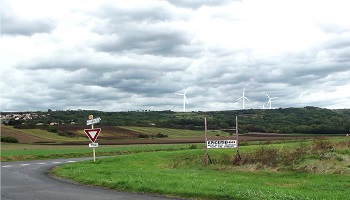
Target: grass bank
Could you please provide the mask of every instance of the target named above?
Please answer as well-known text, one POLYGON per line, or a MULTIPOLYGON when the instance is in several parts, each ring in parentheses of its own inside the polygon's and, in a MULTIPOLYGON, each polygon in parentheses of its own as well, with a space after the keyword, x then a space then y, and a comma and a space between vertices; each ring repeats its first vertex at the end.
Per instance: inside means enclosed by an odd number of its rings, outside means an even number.
MULTIPOLYGON (((89 145, 76 145, 72 146, 60 145, 44 145, 22 144, 5 143, 1 143, 1 162, 8 161, 30 160, 49 159, 63 158, 82 157, 87 157, 92 156, 92 149, 87 146, 89 145)), ((191 144, 179 144, 159 145, 100 145, 96 150, 96 156, 100 156, 115 155, 135 153, 142 152, 167 151, 179 150, 193 148, 191 144)))
MULTIPOLYGON (((342 147, 335 144, 348 144, 348 141, 331 142, 327 140, 317 140, 304 146, 304 144, 279 144, 275 146, 271 144, 263 146, 259 145, 241 147, 242 158, 250 156, 250 162, 254 158, 259 159, 262 147, 273 151, 262 152, 266 159, 271 159, 270 156, 284 157, 284 152, 292 153, 294 148, 298 146, 304 148, 307 155, 293 163, 285 163, 283 159, 273 159, 273 165, 259 161, 242 163, 237 166, 232 165, 233 149, 221 149, 211 150, 210 153, 213 163, 208 166, 203 165, 204 149, 190 149, 175 151, 163 151, 132 154, 110 158, 100 159, 95 162, 87 161, 62 166, 53 170, 53 174, 71 179, 80 183, 105 187, 118 190, 161 194, 171 196, 201 199, 347 199, 350 195, 350 173, 346 172, 339 174, 334 171, 311 171, 303 168, 299 170, 298 166, 304 166, 308 163, 313 162, 314 167, 319 167, 326 162, 330 162, 336 167, 350 169, 349 159, 350 155, 348 151, 342 151, 342 147)), ((344 149, 349 148, 344 145, 344 149)))

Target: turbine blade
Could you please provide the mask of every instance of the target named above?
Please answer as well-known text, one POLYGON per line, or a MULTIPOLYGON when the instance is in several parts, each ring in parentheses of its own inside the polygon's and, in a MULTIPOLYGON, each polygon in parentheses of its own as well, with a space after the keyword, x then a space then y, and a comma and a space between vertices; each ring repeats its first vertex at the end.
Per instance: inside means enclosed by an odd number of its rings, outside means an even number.
POLYGON ((188 105, 189 103, 186 96, 185 95, 185 100, 188 105))
POLYGON ((179 95, 183 95, 185 94, 175 93, 174 94, 179 95))
POLYGON ((250 101, 247 97, 243 97, 247 100, 250 101))
POLYGON ((190 87, 189 87, 185 90, 184 94, 186 94, 190 87))
POLYGON ((241 97, 236 100, 237 101, 238 101, 244 97, 241 97))
POLYGON ((265 92, 268 98, 270 99, 270 96, 266 93, 268 92, 265 92))

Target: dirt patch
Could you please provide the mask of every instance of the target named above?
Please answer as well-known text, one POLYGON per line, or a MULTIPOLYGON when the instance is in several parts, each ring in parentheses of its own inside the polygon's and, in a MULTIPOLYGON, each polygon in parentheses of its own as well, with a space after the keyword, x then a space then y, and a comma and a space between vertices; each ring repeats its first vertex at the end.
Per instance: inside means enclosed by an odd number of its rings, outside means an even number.
MULTIPOLYGON (((138 138, 138 137, 140 133, 130 130, 122 128, 115 126, 100 126, 94 128, 101 128, 102 130, 100 134, 99 135, 99 139, 127 139, 138 138)), ((58 131, 62 133, 66 133, 67 135, 83 137, 86 137, 86 134, 84 133, 84 129, 89 129, 89 127, 80 125, 61 125, 57 126, 58 131)))

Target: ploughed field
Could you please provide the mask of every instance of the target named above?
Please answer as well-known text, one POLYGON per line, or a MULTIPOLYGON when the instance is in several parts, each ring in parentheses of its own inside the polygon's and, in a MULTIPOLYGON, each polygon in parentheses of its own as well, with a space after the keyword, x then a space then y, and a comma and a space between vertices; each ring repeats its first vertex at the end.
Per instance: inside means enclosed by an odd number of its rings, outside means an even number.
MULTIPOLYGON (((101 132, 98 137, 97 142, 101 144, 161 144, 190 143, 204 143, 204 130, 194 130, 174 129, 151 127, 131 127, 125 126, 121 127, 117 126, 95 126, 95 128, 102 128, 101 132)), ((4 137, 9 136, 17 138, 20 143, 28 143, 26 144, 39 143, 66 144, 71 145, 85 144, 89 142, 84 130, 90 127, 86 126, 76 125, 57 125, 57 133, 49 132, 39 129, 16 129, 12 127, 1 125, 1 135, 4 137)), ((315 137, 311 135, 275 134, 277 133, 249 133, 245 134, 239 134, 239 142, 262 141, 287 140, 305 139, 315 137)), ((207 130, 208 139, 214 140, 227 139, 236 139, 236 135, 223 130, 207 130)))

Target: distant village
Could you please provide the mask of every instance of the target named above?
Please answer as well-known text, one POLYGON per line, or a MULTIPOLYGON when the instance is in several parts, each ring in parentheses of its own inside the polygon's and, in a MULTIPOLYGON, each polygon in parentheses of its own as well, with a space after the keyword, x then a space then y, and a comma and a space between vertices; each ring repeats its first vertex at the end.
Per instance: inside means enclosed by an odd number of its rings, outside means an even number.
MULTIPOLYGON (((44 119, 49 117, 51 115, 49 114, 43 114, 32 112, 28 113, 14 113, 0 114, 0 124, 5 124, 5 125, 9 124, 10 121, 17 121, 19 122, 15 124, 25 123, 27 120, 38 119, 44 119)), ((50 125, 56 125, 59 123, 55 122, 50 122, 50 125)), ((45 125, 42 123, 38 123, 35 125, 45 125)), ((75 122, 70 122, 73 124, 75 124, 75 122)))

